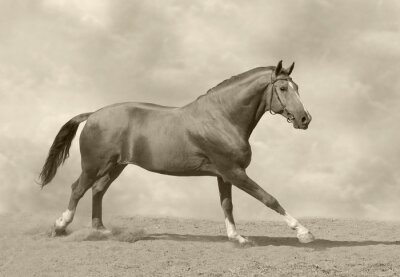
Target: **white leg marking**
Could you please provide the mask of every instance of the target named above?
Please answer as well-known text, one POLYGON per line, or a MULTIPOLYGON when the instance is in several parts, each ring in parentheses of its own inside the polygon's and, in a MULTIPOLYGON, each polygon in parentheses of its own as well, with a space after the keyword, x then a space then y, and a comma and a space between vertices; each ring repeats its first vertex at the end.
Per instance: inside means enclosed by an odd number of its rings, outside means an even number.
POLYGON ((237 234, 236 228, 234 224, 230 222, 228 218, 225 218, 225 223, 228 237, 232 238, 236 236, 237 234))
POLYGON ((248 240, 237 233, 235 224, 231 223, 228 218, 225 218, 225 222, 227 233, 228 238, 233 240, 237 240, 240 243, 244 243, 248 242, 248 240))
POLYGON ((310 242, 314 240, 314 236, 309 232, 309 230, 302 225, 294 218, 289 214, 287 212, 284 216, 284 218, 290 228, 297 231, 297 236, 300 242, 305 243, 310 242))
POLYGON ((284 218, 286 222, 290 228, 295 230, 298 224, 299 224, 297 220, 290 215, 291 214, 286 213, 284 216, 284 218))
POLYGON ((72 222, 74 216, 74 212, 76 211, 71 211, 67 209, 62 215, 61 217, 57 219, 55 224, 58 229, 65 229, 70 222, 72 222))

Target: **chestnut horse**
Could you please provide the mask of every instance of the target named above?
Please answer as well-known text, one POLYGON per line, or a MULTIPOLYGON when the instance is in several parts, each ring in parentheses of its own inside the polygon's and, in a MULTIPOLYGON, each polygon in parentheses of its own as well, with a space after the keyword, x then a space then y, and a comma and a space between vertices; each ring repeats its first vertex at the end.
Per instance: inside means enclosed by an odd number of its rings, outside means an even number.
POLYGON ((154 104, 131 102, 111 105, 92 113, 85 113, 74 117, 63 126, 57 135, 50 149, 47 159, 39 176, 42 187, 49 183, 55 175, 58 168, 68 156, 71 143, 81 122, 87 121, 80 135, 80 146, 82 171, 78 179, 73 183, 68 208, 55 223, 55 233, 59 234, 65 231, 68 224, 72 222, 78 202, 89 188, 92 188, 92 227, 106 231, 102 221, 102 198, 112 182, 117 178, 128 164, 134 164, 150 171, 165 174, 179 176, 213 176, 217 177, 221 205, 224 213, 228 238, 244 244, 248 240, 237 233, 232 212, 233 207, 231 189, 233 185, 246 192, 283 216, 289 227, 297 231, 297 236, 301 242, 309 242, 314 239, 313 235, 284 209, 274 197, 268 193, 247 175, 246 171, 251 159, 251 148, 248 140, 253 130, 264 113, 268 111, 272 114, 280 114, 297 129, 307 129, 312 118, 301 102, 296 84, 290 76, 295 64, 284 70, 281 60, 277 66, 255 68, 224 81, 184 107, 167 107, 154 104))

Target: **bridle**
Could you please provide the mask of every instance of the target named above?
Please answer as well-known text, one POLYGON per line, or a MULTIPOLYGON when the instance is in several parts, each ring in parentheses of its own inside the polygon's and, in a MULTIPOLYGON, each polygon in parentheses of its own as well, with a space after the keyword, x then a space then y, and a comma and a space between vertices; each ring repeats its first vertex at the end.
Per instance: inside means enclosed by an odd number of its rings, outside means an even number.
POLYGON ((293 114, 292 114, 287 110, 286 106, 282 101, 276 89, 275 84, 277 81, 282 80, 294 82, 291 80, 293 79, 289 77, 285 78, 277 78, 273 80, 271 74, 271 80, 267 86, 267 90, 270 85, 272 86, 271 93, 271 95, 269 103, 269 110, 270 114, 275 115, 276 113, 272 111, 272 102, 274 94, 276 94, 276 96, 282 107, 282 112, 284 112, 288 115, 287 120, 288 123, 292 123, 293 122, 295 118, 293 114))

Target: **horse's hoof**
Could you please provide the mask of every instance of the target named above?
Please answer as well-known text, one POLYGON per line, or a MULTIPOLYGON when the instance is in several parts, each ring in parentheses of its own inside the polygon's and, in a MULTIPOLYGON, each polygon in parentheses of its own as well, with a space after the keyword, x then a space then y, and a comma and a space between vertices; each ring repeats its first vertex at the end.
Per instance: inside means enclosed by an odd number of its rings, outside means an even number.
POLYGON ((102 224, 92 224, 92 230, 100 233, 107 236, 112 234, 113 233, 102 224))
POLYGON ((311 232, 306 232, 308 233, 298 234, 297 236, 299 240, 300 243, 309 243, 315 240, 315 238, 312 234, 311 232))
POLYGON ((252 243, 249 239, 244 237, 240 235, 238 235, 234 237, 228 237, 229 240, 233 242, 237 243, 242 246, 244 246, 251 245, 252 243))
POLYGON ((101 233, 102 234, 107 236, 112 234, 112 232, 110 230, 103 227, 104 228, 99 228, 93 229, 101 233))
POLYGON ((54 226, 51 230, 50 235, 49 233, 50 237, 66 236, 67 234, 66 230, 64 229, 57 228, 57 226, 54 226))
POLYGON ((251 242, 246 238, 241 236, 240 235, 237 239, 237 240, 241 245, 248 244, 251 242))

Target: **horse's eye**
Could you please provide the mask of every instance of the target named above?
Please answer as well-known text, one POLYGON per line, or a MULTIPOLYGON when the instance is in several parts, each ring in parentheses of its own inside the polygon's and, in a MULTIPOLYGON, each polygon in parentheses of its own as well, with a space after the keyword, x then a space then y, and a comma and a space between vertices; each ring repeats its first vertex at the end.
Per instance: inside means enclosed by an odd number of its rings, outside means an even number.
POLYGON ((283 91, 287 91, 287 87, 281 87, 280 90, 283 91))

